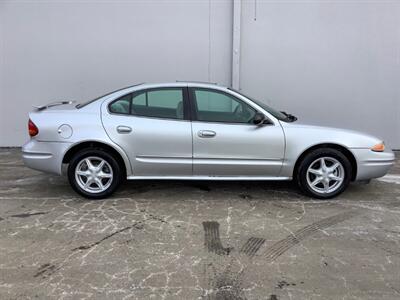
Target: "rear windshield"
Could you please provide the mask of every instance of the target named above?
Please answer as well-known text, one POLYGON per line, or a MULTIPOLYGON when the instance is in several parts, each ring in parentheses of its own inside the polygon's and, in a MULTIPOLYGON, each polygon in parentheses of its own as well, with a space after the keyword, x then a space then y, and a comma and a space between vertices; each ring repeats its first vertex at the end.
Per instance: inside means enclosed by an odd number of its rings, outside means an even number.
POLYGON ((119 91, 129 88, 137 86, 142 84, 144 83, 139 83, 141 84, 138 84, 122 88, 116 90, 103 95, 95 98, 91 100, 81 103, 77 104, 76 107, 77 108, 79 109, 88 105, 102 98, 112 94, 119 91))

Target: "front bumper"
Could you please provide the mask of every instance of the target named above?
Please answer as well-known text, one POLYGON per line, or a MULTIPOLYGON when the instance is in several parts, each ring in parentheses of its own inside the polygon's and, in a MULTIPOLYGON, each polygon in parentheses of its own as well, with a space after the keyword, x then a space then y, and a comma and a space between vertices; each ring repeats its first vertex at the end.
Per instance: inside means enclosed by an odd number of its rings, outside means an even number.
POLYGON ((34 139, 32 139, 22 146, 22 156, 24 164, 30 168, 41 171, 61 175, 62 173, 62 162, 64 155, 71 145, 71 143, 63 142, 40 142, 34 139))
POLYGON ((356 180, 367 180, 384 176, 394 164, 395 160, 395 156, 392 151, 378 152, 371 151, 370 149, 351 149, 357 161, 357 173, 356 180))

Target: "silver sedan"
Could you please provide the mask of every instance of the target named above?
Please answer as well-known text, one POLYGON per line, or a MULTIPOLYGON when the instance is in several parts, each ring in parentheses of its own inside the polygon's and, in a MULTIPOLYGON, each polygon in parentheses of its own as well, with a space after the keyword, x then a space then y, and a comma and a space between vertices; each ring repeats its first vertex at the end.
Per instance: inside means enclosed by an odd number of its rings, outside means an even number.
POLYGON ((96 199, 105 198, 113 193, 124 179, 211 180, 295 180, 303 192, 310 196, 318 198, 331 198, 343 192, 351 181, 365 181, 385 175, 394 162, 394 154, 384 146, 383 141, 372 136, 348 130, 313 126, 302 124, 293 115, 277 111, 263 103, 243 95, 232 89, 211 84, 178 82, 163 84, 142 84, 118 90, 85 103, 76 105, 67 101, 40 106, 30 113, 28 126, 30 139, 23 147, 23 159, 26 165, 34 169, 61 175, 63 163, 68 165, 67 173, 70 184, 75 191, 86 197, 96 199))

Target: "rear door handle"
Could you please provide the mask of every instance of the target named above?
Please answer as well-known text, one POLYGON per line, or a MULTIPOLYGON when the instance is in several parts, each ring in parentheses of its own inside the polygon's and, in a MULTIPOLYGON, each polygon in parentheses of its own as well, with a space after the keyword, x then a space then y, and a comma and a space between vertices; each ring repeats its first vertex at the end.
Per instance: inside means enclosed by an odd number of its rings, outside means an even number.
POLYGON ((132 130, 132 128, 128 126, 127 126, 119 125, 121 126, 117 126, 117 132, 121 134, 126 134, 131 132, 132 130))
POLYGON ((216 132, 215 131, 207 130, 201 130, 198 132, 198 136, 204 138, 209 138, 214 137, 216 136, 216 132))

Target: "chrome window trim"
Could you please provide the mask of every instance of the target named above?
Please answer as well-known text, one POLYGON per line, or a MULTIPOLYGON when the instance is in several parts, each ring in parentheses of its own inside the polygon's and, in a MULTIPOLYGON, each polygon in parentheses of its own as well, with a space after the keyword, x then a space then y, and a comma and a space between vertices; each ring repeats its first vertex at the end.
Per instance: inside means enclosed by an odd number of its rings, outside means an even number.
MULTIPOLYGON (((268 125, 280 126, 278 119, 273 116, 267 111, 249 99, 240 94, 239 94, 234 91, 222 86, 189 82, 187 83, 179 82, 176 83, 160 84, 143 84, 130 87, 124 90, 120 90, 114 93, 118 95, 111 94, 106 96, 101 105, 106 105, 108 114, 114 115, 113 114, 117 115, 132 116, 129 114, 121 114, 113 113, 109 112, 108 107, 109 103, 121 97, 131 93, 148 90, 148 89, 169 88, 189 88, 207 88, 212 90, 221 91, 231 95, 236 98, 240 99, 258 111, 263 113, 266 117, 272 124, 263 124, 268 125)), ((147 118, 154 118, 164 120, 179 120, 181 119, 175 119, 151 117, 144 117, 147 118)), ((222 122, 225 124, 239 124, 237 123, 230 123, 222 122)), ((254 126, 256 125, 251 124, 247 125, 254 126)), ((247 123, 238 123, 241 124, 245 124, 247 123)), ((183 121, 189 121, 187 120, 181 120, 183 121)), ((206 122, 205 120, 200 122, 206 122)), ((193 117, 191 119, 193 122, 193 117)))
POLYGON ((261 126, 259 127, 268 126, 276 126, 274 123, 270 122, 271 123, 267 123, 260 125, 258 125, 250 123, 240 123, 236 122, 236 123, 229 122, 225 122, 221 121, 222 122, 214 121, 206 121, 196 120, 192 120, 193 123, 201 123, 214 124, 218 124, 235 125, 249 126, 256 127, 261 126))
POLYGON ((115 115, 127 117, 134 117, 141 118, 152 119, 163 120, 174 121, 187 122, 191 122, 191 120, 179 119, 166 118, 158 117, 142 116, 129 114, 117 113, 108 113, 111 115, 115 115))

